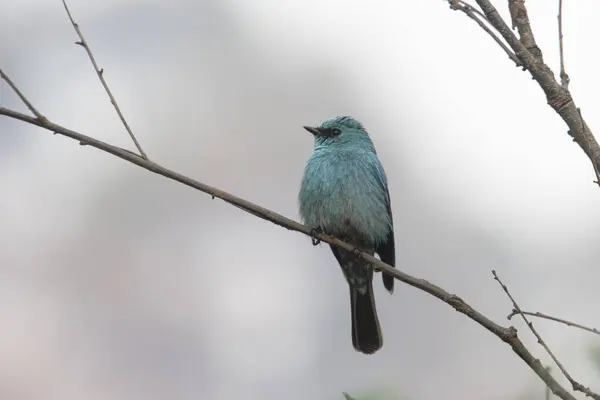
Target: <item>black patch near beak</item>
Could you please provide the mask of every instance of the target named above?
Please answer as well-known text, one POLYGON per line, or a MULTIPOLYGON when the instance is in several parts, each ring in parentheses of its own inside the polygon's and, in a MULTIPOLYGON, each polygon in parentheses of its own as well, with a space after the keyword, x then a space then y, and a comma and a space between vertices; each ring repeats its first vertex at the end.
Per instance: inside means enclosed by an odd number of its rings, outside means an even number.
POLYGON ((332 136, 330 128, 319 128, 307 126, 302 127, 312 134, 316 136, 328 137, 332 136))

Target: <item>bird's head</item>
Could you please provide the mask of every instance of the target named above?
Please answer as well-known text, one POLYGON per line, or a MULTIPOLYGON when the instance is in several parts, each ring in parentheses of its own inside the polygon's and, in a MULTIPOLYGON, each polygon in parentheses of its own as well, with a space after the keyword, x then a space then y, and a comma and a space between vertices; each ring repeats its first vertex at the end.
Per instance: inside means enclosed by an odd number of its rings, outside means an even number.
POLYGON ((357 146, 370 148, 375 152, 373 144, 367 132, 362 124, 358 121, 348 116, 339 116, 329 118, 317 127, 303 126, 306 130, 313 134, 315 142, 315 149, 319 148, 336 147, 348 147, 357 146))

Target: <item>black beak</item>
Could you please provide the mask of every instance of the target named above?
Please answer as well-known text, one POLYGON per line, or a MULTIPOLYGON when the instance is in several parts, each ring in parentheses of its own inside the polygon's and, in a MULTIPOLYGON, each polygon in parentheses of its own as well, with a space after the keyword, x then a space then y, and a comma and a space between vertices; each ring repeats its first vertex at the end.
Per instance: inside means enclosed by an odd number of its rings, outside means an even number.
POLYGON ((316 136, 328 136, 326 130, 320 129, 322 128, 318 128, 307 126, 302 127, 312 134, 316 136))

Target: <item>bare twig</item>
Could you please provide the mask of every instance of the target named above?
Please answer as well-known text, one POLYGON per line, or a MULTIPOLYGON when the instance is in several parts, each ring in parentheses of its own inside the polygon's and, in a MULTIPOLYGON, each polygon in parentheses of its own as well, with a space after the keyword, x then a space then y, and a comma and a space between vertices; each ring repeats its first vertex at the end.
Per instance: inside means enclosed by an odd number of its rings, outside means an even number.
POLYGON ((148 157, 142 149, 134 134, 125 119, 116 101, 103 76, 104 70, 99 68, 92 53, 91 49, 84 38, 79 26, 72 17, 66 2, 66 0, 62 0, 64 7, 72 25, 80 39, 81 40, 75 43, 83 47, 86 51, 93 65, 94 69, 111 101, 120 119, 139 152, 142 158, 147 159, 148 157))
POLYGON ((579 391, 596 400, 600 400, 600 395, 596 394, 573 379, 566 369, 552 352, 534 327, 532 322, 530 322, 518 305, 505 284, 499 278, 495 270, 491 270, 494 278, 500 285, 513 304, 513 307, 526 323, 531 331, 537 339, 539 344, 543 347, 550 356, 561 371, 571 384, 575 391, 579 391))
POLYGON ((346 392, 342 392, 343 396, 344 396, 345 400, 355 400, 354 398, 347 393, 346 392))
MULTIPOLYGON (((581 147, 592 163, 595 171, 600 171, 600 146, 589 128, 583 119, 569 91, 557 82, 550 68, 527 49, 515 35, 489 0, 475 0, 491 25, 495 28, 509 45, 545 93, 548 103, 561 117, 569 128, 569 134, 577 144, 581 147)), ((522 1, 519 5, 520 12, 526 7, 522 1)), ((520 24, 521 18, 516 18, 516 23, 520 24)))
POLYGON ((4 80, 10 87, 24 104, 32 113, 35 117, 41 120, 45 120, 46 119, 28 100, 6 74, 0 68, 0 78, 4 80))
MULTIPOLYGON (((42 121, 12 110, 0 107, 0 114, 43 128, 51 132, 71 138, 84 145, 99 149, 143 168, 149 171, 198 190, 220 199, 260 218, 293 231, 301 232, 306 235, 349 251, 356 251, 352 246, 334 237, 313 230, 308 227, 272 211, 223 191, 185 176, 125 150, 53 123, 47 120, 42 121)), ((564 400, 576 400, 573 396, 556 381, 531 353, 527 349, 518 337, 515 328, 500 326, 479 312, 459 297, 425 280, 411 276, 381 261, 366 253, 359 252, 362 258, 378 269, 409 285, 419 289, 439 299, 474 321, 495 335, 510 346, 515 353, 528 365, 557 396, 564 400)))
POLYGON ((560 73, 561 83, 564 88, 567 89, 570 81, 570 79, 565 69, 564 64, 563 36, 562 19, 562 10, 563 0, 558 0, 558 30, 559 42, 560 64, 560 73))
POLYGON ((483 21, 487 21, 484 15, 478 10, 476 8, 465 2, 460 0, 449 0, 450 8, 454 10, 458 10, 463 12, 469 17, 477 23, 481 28, 493 38, 496 42, 505 52, 508 56, 518 67, 522 67, 523 65, 519 59, 511 50, 483 21))
POLYGON ((545 314, 538 312, 519 311, 514 308, 513 311, 506 317, 510 320, 514 316, 520 314, 532 316, 536 317, 550 320, 564 324, 568 326, 574 327, 600 335, 600 331, 595 328, 590 328, 574 322, 558 318, 545 314))

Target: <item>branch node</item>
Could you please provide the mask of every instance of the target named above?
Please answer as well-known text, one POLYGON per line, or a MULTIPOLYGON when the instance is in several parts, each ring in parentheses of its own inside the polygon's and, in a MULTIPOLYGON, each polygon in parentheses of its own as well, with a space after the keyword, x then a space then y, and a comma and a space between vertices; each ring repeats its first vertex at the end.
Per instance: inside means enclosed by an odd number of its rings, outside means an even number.
POLYGON ((594 398, 600 400, 600 396, 592 392, 588 389, 589 393, 584 390, 579 390, 575 388, 575 383, 577 383, 570 375, 564 366, 560 362, 547 345, 539 334, 534 327, 532 322, 528 320, 525 314, 516 302, 516 301, 503 283, 498 276, 495 270, 491 270, 495 280, 500 284, 506 294, 509 298, 512 303, 514 308, 524 321, 534 335, 537 339, 538 343, 543 347, 550 356, 566 378, 572 384, 574 389, 582 392, 589 396, 594 398))
POLYGON ((9 86, 17 96, 36 118, 43 126, 48 122, 47 118, 42 115, 29 101, 24 95, 12 81, 0 68, 0 79, 3 79, 9 86))

